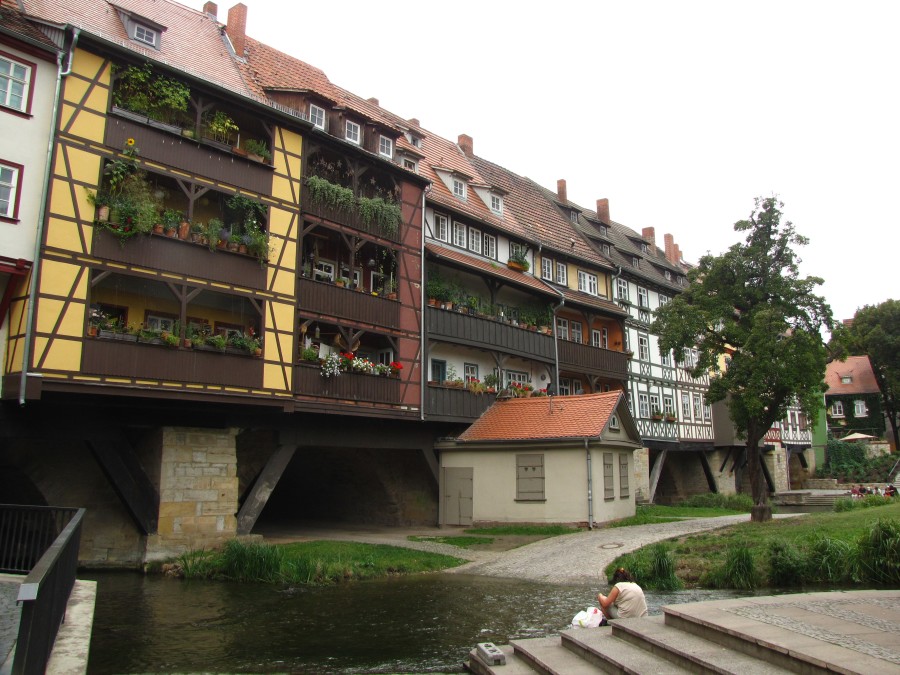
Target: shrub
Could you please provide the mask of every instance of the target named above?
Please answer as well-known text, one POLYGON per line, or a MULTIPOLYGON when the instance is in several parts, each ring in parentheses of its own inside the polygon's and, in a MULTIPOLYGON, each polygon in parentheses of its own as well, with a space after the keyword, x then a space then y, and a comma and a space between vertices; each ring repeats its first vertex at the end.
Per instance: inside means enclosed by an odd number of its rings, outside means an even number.
POLYGON ((805 556, 789 543, 779 540, 769 542, 769 584, 776 587, 787 587, 804 585, 805 556))
POLYGON ((663 543, 657 543, 650 548, 650 576, 647 581, 648 587, 658 590, 669 591, 676 590, 681 588, 681 583, 675 572, 675 561, 667 545, 663 543))
POLYGON ((751 495, 741 494, 731 494, 727 495, 719 493, 708 493, 693 496, 681 504, 682 506, 698 508, 717 508, 733 510, 745 512, 749 512, 754 504, 751 495))
POLYGON ((701 579, 702 584, 717 588, 730 588, 746 590, 751 590, 759 586, 759 577, 753 557, 749 548, 740 543, 728 547, 726 551, 726 559, 723 565, 713 570, 701 579))
POLYGON ((819 535, 808 544, 804 574, 809 583, 841 584, 850 580, 850 567, 853 551, 852 546, 845 541, 823 535, 819 535))
POLYGON ((854 576, 857 581, 894 586, 900 585, 900 521, 893 519, 879 519, 870 525, 870 529, 858 539, 856 554, 854 558, 854 576))

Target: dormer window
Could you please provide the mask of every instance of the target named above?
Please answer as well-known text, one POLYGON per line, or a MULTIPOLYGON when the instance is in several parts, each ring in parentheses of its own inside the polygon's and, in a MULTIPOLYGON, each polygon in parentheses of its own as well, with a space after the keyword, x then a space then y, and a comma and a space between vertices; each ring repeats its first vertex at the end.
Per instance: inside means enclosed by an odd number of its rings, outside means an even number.
POLYGON ((416 136, 411 136, 411 137, 410 141, 413 146, 417 148, 421 148, 422 139, 416 136))
POLYGON ((140 24, 135 24, 135 26, 133 38, 137 41, 146 44, 155 48, 158 48, 159 34, 151 28, 140 24))
POLYGON ((403 158, 402 163, 403 168, 417 173, 417 164, 414 160, 407 158, 403 158))
POLYGON ((454 196, 464 200, 466 199, 466 183, 458 179, 454 178, 452 183, 454 196))
POLYGON ((578 222, 578 212, 573 210, 569 212, 570 220, 570 221, 577 224, 578 222))
POLYGON ((600 235, 606 237, 608 236, 608 230, 607 226, 603 225, 598 225, 598 230, 600 235))
POLYGON ((361 129, 360 125, 347 119, 345 126, 345 139, 352 143, 359 145, 361 142, 361 129))
POLYGON ((502 214, 503 206, 502 196, 492 194, 490 198, 491 206, 491 211, 497 214, 502 214))
POLYGON ((649 254, 650 251, 649 244, 642 242, 641 245, 641 249, 642 253, 649 254))
POLYGON ((393 158, 393 141, 392 139, 382 135, 379 140, 379 155, 389 158, 393 158))
POLYGON ((665 279, 667 280, 671 280, 671 273, 669 270, 665 270, 664 273, 665 279))
POLYGON ((851 384, 852 382, 852 376, 848 375, 846 375, 841 377, 841 380, 842 384, 851 384))
POLYGON ((311 104, 309 106, 309 121, 316 127, 325 131, 325 110, 317 105, 311 104))
POLYGON ((631 265, 632 263, 632 267, 639 268, 640 264, 640 258, 636 256, 634 256, 633 255, 631 265))

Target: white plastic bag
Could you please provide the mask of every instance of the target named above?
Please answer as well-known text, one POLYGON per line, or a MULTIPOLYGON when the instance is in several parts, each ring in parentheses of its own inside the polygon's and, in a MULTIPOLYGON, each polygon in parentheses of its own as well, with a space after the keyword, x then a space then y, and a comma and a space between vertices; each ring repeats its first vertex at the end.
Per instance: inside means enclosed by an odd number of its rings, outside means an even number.
POLYGON ((579 612, 573 618, 571 624, 573 628, 587 628, 598 627, 602 625, 604 617, 601 610, 592 606, 579 612))

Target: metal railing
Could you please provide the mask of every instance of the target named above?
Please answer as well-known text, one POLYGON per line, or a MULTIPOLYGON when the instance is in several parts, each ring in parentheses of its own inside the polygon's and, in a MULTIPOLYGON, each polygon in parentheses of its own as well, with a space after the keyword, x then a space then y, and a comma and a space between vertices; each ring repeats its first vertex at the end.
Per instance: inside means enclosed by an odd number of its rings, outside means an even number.
POLYGON ((22 606, 12 670, 12 674, 44 673, 75 581, 84 509, 7 505, 0 505, 0 571, 27 574, 20 586, 17 602, 22 606))

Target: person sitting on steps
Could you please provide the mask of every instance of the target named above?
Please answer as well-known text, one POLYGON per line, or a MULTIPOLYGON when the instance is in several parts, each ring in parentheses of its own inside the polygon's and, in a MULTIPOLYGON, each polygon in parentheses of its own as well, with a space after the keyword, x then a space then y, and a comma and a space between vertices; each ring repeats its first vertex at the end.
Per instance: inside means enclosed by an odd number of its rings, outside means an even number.
POLYGON ((615 570, 612 580, 613 587, 608 596, 601 593, 597 596, 600 607, 607 619, 643 617, 649 615, 643 590, 634 580, 633 576, 624 568, 620 567, 615 570))

